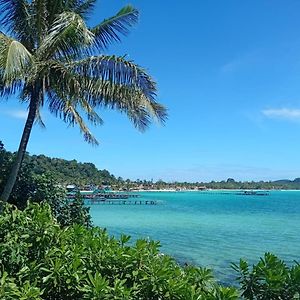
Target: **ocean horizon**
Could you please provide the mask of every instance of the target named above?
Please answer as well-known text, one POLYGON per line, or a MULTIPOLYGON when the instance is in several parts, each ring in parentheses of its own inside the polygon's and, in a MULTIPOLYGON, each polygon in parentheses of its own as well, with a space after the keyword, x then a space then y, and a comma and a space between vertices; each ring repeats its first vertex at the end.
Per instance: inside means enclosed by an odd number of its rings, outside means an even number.
POLYGON ((233 190, 222 193, 214 190, 210 192, 170 192, 166 193, 156 192, 140 192, 141 200, 152 200, 157 201, 158 205, 91 205, 91 214, 94 225, 107 229, 109 234, 118 237, 122 234, 131 235, 132 241, 143 238, 160 241, 162 252, 173 257, 181 264, 190 264, 212 268, 216 279, 225 284, 232 284, 237 275, 231 267, 231 263, 238 263, 240 258, 245 259, 251 263, 255 263, 267 252, 271 252, 283 259, 289 264, 300 260, 298 252, 300 241, 299 229, 300 225, 300 191, 291 190, 277 191, 269 191, 269 195, 265 196, 249 195, 237 195, 233 190))

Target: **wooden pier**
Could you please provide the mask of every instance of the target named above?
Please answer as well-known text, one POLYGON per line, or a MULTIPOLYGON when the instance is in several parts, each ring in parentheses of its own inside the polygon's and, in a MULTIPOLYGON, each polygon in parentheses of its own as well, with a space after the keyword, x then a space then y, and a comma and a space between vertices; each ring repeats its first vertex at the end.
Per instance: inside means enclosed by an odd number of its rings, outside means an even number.
POLYGON ((153 200, 141 200, 117 199, 97 198, 99 199, 94 198, 92 199, 86 199, 86 203, 92 205, 157 205, 158 203, 157 201, 153 200))
POLYGON ((249 190, 251 191, 245 190, 230 190, 226 191, 201 191, 201 194, 218 195, 240 195, 245 196, 243 195, 250 196, 269 196, 270 194, 270 192, 268 191, 255 191, 249 190))

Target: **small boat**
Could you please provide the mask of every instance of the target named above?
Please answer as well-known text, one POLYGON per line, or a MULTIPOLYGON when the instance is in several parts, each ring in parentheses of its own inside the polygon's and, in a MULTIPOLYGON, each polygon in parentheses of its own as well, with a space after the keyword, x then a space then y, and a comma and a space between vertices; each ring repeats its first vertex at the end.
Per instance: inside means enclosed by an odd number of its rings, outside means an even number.
POLYGON ((269 194, 269 192, 265 191, 242 191, 235 194, 238 195, 253 196, 268 196, 269 194))

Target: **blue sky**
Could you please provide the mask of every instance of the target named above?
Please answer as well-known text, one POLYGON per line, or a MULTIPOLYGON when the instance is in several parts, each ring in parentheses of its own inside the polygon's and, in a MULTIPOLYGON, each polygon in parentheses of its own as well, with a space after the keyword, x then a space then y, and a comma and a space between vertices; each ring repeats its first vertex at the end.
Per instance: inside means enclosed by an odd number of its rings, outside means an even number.
MULTIPOLYGON (((92 147, 84 142, 77 128, 69 128, 44 110, 43 115, 47 128, 42 129, 35 125, 27 150, 33 154, 45 154, 50 156, 92 162, 100 169, 106 168, 117 176, 134 179, 156 179, 187 181, 205 181, 226 179, 230 177, 239 180, 268 180, 300 177, 300 17, 300 2, 295 0, 284 1, 270 0, 231 0, 223 1, 209 0, 201 1, 142 0, 130 2, 141 12, 140 22, 120 44, 114 44, 108 52, 122 55, 127 54, 130 59, 145 67, 158 83, 159 89, 158 100, 169 108, 169 120, 164 127, 155 124, 144 134, 137 132, 124 115, 109 111, 101 111, 105 124, 92 130, 100 142, 100 146, 92 147)), ((26 116, 26 108, 12 97, 7 101, 0 101, 0 137, 8 150, 16 151, 26 116)), ((94 23, 112 15, 129 2, 119 0, 113 1, 101 0, 89 22, 94 23)))

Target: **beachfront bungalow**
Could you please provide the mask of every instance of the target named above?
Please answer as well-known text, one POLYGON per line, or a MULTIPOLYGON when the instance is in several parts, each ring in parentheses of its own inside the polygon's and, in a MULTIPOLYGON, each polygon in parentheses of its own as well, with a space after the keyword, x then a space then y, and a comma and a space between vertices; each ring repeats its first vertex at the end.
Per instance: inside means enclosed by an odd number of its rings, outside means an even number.
POLYGON ((72 192, 76 190, 77 189, 76 185, 72 184, 69 184, 66 186, 67 192, 72 192))
POLYGON ((198 189, 199 191, 203 191, 208 189, 207 188, 206 186, 198 186, 197 190, 198 189))

